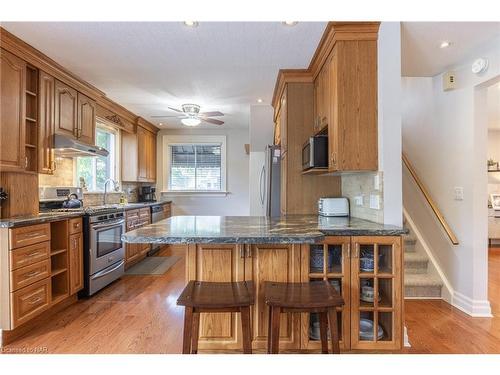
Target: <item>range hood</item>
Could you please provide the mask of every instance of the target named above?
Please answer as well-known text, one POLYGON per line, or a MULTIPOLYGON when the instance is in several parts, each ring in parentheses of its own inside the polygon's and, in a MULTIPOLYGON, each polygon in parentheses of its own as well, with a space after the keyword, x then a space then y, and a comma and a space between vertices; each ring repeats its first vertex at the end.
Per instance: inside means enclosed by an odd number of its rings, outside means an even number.
POLYGON ((56 155, 62 157, 67 157, 72 158, 82 156, 108 156, 109 152, 105 149, 101 147, 88 145, 63 135, 57 134, 54 137, 54 150, 56 155))

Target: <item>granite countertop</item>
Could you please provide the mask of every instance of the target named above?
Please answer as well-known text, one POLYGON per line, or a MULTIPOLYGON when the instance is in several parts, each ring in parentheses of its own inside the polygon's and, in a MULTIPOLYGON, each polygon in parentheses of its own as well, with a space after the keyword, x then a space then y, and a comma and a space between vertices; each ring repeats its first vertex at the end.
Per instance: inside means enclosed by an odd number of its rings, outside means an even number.
POLYGON ((407 232, 404 228, 380 224, 356 218, 322 217, 314 215, 292 215, 283 217, 247 216, 175 216, 124 234, 122 240, 129 243, 162 243, 171 244, 194 243, 241 243, 245 244, 268 243, 313 243, 322 241, 327 236, 347 236, 368 235, 379 236, 400 235, 407 232))
MULTIPOLYGON (((86 206, 82 211, 64 212, 52 212, 40 213, 37 215, 22 216, 13 218, 0 219, 0 228, 7 228, 24 226, 57 221, 75 217, 85 216, 85 209, 91 209, 93 206, 86 206)), ((123 205, 115 204, 117 205, 110 205, 110 211, 114 211, 118 212, 147 207, 154 205, 172 203, 169 199, 168 201, 136 203, 131 203, 123 205)))

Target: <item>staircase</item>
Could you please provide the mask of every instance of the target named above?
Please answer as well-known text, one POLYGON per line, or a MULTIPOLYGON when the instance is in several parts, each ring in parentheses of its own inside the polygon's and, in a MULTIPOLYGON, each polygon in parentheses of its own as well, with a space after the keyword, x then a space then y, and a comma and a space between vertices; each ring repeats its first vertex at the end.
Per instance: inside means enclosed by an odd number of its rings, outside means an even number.
POLYGON ((433 298, 440 299, 442 296, 442 289, 443 283, 435 271, 425 251, 422 247, 417 238, 406 223, 405 219, 404 227, 410 231, 404 238, 404 276, 405 298, 433 298))

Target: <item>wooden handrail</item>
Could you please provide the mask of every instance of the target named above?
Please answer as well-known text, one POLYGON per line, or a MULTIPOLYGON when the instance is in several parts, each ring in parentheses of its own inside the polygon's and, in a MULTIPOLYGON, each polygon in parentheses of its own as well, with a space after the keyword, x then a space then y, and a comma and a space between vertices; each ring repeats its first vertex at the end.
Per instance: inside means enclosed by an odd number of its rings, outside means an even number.
POLYGON ((430 195, 428 191, 416 173, 415 169, 414 169, 406 155, 402 152, 402 158, 403 162, 415 181, 417 185, 427 201, 447 235, 453 245, 458 245, 459 243, 457 238, 448 224, 445 219, 443 215, 430 195))

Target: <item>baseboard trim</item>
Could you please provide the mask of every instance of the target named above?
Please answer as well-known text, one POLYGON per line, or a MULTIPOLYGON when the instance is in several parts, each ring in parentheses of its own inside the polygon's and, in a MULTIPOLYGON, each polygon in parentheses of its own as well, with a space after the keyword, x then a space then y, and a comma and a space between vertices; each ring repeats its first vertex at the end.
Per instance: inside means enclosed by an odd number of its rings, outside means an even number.
POLYGON ((487 300, 473 300, 461 293, 455 291, 453 295, 452 301, 451 305, 469 315, 473 317, 493 317, 491 310, 490 302, 487 300))
POLYGON ((413 297, 415 296, 407 297, 405 295, 404 299, 407 300, 443 300, 448 303, 450 302, 446 301, 443 297, 424 297, 426 296, 418 297, 413 297))

